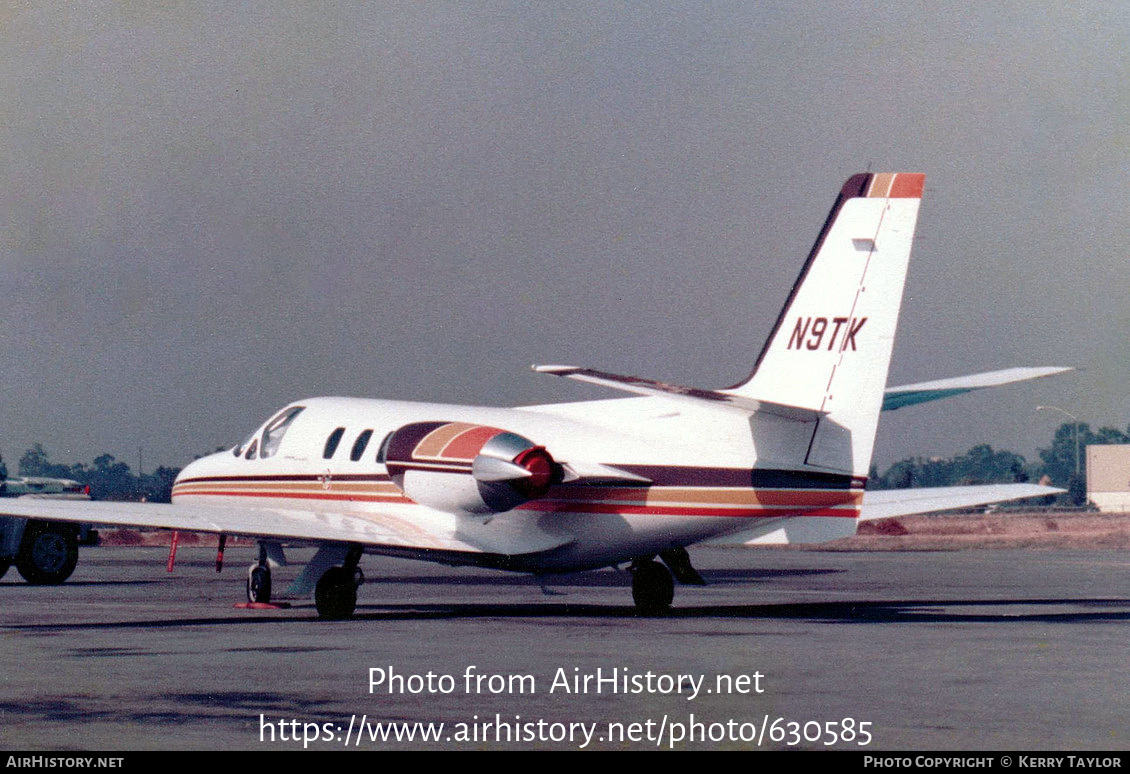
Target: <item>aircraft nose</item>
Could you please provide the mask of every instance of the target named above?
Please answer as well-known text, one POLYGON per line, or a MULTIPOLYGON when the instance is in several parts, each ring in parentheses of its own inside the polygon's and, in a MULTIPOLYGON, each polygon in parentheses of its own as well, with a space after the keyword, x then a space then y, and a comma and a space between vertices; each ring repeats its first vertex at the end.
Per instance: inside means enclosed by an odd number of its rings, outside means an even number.
POLYGON ((192 479, 215 474, 216 463, 231 459, 231 450, 214 453, 194 460, 185 466, 174 479, 173 490, 173 498, 175 501, 177 490, 184 484, 192 479))

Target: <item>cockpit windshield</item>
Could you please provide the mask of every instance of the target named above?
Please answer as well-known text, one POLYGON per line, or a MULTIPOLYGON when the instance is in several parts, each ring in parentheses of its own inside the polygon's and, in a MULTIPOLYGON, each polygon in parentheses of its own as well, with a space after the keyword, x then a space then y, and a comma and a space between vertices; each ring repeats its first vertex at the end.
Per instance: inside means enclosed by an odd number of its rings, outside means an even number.
POLYGON ((232 448, 232 454, 236 457, 240 457, 256 438, 257 432, 253 433, 244 440, 232 448))
POLYGON ((287 409, 267 424, 263 432, 259 458, 268 458, 276 453, 283 437, 295 418, 304 410, 304 406, 295 406, 287 409))

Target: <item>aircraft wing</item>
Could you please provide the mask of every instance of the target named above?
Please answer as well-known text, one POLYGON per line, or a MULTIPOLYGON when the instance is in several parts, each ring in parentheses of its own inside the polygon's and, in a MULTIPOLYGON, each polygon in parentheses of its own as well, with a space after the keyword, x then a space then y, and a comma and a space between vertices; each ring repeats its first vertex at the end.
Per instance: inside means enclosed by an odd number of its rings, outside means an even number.
POLYGON ((1032 484, 997 484, 988 485, 886 490, 873 490, 865 492, 859 521, 863 521, 982 505, 1016 499, 1059 494, 1066 490, 1032 484))
MULTIPOLYGON (((1059 494, 1066 490, 1030 484, 999 484, 992 485, 865 491, 859 521, 869 521, 898 516, 927 513, 1039 496, 1059 494)), ((751 545, 763 542, 791 542, 787 540, 766 541, 766 530, 762 525, 755 529, 742 531, 704 541, 712 545, 751 545)))
POLYGON ((884 392, 882 411, 894 410, 906 406, 959 395, 975 390, 992 387, 1054 375, 1075 369, 1068 367, 1019 367, 965 376, 886 388, 884 392))
MULTIPOLYGON (((298 510, 266 507, 234 508, 188 504, 158 504, 75 501, 14 498, 0 501, 0 515, 60 521, 225 534, 289 542, 336 543, 357 543, 367 546, 388 547, 423 553, 436 552, 483 553, 483 549, 456 538, 451 530, 438 525, 426 525, 382 514, 348 515, 312 510, 298 510)), ((523 549, 531 551, 549 550, 553 545, 522 545, 523 549)))

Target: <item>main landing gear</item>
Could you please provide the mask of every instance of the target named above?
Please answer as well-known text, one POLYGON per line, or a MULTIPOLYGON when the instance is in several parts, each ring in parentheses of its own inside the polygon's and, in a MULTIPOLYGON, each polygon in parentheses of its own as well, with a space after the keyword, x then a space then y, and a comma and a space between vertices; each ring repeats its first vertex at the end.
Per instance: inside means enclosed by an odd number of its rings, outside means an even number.
POLYGON ((666 550, 659 554, 662 564, 650 558, 641 558, 634 561, 631 567, 633 601, 642 614, 659 614, 670 608, 674 595, 674 579, 685 585, 706 585, 700 574, 691 565, 689 556, 685 548, 680 547, 666 550))
MULTIPOLYGON (((315 604, 320 617, 329 620, 339 620, 351 618, 356 606, 357 590, 364 581, 364 576, 358 565, 362 552, 360 546, 353 546, 346 552, 341 565, 331 566, 323 572, 314 589, 315 604)), ((247 582, 247 599, 252 604, 265 604, 270 602, 272 591, 272 581, 267 546, 260 542, 259 561, 249 567, 247 582)))
MULTIPOLYGON (((339 620, 351 618, 356 606, 357 591, 364 581, 364 576, 358 565, 363 552, 360 546, 339 546, 323 548, 307 566, 303 574, 291 588, 290 593, 305 594, 313 587, 316 607, 319 615, 322 619, 339 620), (315 585, 312 580, 321 570, 322 574, 315 585), (333 566, 340 560, 340 565, 333 566)), ((270 560, 285 564, 285 560, 278 545, 273 546, 275 552, 272 556, 268 544, 260 542, 258 562, 249 566, 247 580, 247 598, 249 603, 264 605, 270 603, 272 592, 272 578, 270 560)))
POLYGON ((355 610, 358 588, 364 583, 364 575, 357 565, 362 553, 360 547, 354 547, 347 554, 343 565, 331 567, 320 578, 315 588, 315 603, 320 617, 329 620, 341 620, 350 618, 355 610))
POLYGON ((634 603, 642 614, 656 614, 666 611, 671 605, 674 595, 674 580, 668 569, 658 562, 650 559, 634 562, 631 567, 632 581, 632 595, 634 603))

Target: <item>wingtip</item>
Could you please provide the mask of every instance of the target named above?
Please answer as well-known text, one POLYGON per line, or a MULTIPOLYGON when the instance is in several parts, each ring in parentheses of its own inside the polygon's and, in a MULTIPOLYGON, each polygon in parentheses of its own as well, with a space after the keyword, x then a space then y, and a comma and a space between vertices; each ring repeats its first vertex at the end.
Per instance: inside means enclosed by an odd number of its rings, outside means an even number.
POLYGON ((567 365, 558 365, 552 364, 544 365, 534 364, 530 366, 534 372, 561 375, 578 371, 578 367, 567 365))

